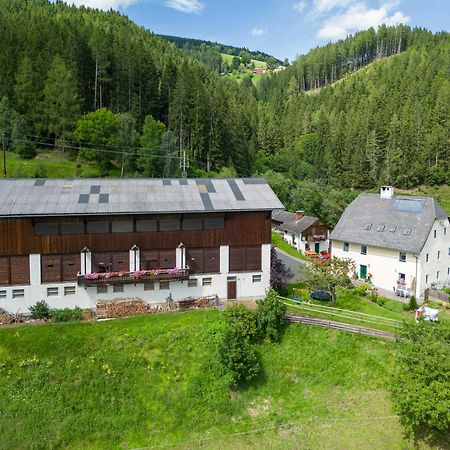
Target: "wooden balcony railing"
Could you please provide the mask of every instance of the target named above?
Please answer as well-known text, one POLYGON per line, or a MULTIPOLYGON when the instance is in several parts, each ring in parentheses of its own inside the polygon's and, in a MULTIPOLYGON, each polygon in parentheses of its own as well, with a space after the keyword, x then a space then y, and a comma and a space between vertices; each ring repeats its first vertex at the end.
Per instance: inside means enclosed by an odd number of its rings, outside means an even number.
POLYGON ((182 269, 177 268, 169 269, 161 269, 143 270, 132 272, 118 272, 94 273, 77 276, 77 282, 79 286, 92 286, 103 285, 126 284, 134 284, 155 281, 185 280, 189 278, 190 271, 189 267, 182 269))

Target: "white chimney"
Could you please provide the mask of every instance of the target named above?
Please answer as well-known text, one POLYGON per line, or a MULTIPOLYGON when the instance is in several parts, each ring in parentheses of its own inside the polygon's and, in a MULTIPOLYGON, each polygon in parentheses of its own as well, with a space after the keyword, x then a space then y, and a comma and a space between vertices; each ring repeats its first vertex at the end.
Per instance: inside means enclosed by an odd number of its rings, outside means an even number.
POLYGON ((295 221, 300 221, 304 214, 304 211, 303 210, 299 210, 295 212, 295 221))
POLYGON ((393 186, 382 186, 380 192, 380 198, 385 199, 390 199, 392 198, 394 194, 394 190, 393 186))

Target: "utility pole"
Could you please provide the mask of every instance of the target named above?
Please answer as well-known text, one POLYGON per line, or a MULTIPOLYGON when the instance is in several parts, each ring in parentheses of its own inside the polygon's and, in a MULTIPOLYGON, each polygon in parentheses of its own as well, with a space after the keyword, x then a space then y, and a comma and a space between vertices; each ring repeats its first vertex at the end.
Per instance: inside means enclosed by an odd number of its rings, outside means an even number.
POLYGON ((189 167, 189 161, 186 153, 186 149, 182 149, 180 157, 180 161, 181 177, 183 178, 187 178, 187 170, 189 167))
POLYGON ((7 174, 6 157, 6 149, 5 136, 3 131, 2 135, 2 139, 3 155, 3 170, 4 176, 6 179, 7 174))

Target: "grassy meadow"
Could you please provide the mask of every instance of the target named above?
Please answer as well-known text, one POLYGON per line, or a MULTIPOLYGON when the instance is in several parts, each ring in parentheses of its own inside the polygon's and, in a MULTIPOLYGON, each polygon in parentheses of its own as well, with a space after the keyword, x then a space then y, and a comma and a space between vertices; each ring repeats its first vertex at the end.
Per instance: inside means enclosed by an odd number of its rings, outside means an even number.
POLYGON ((176 448, 315 448, 402 449, 412 447, 405 438, 398 418, 393 412, 388 387, 394 349, 392 342, 337 331, 299 325, 287 325, 280 344, 264 343, 257 348, 264 372, 255 384, 237 391, 228 389, 225 377, 215 358, 216 344, 222 326, 220 312, 211 310, 144 316, 111 321, 10 327, 0 329, 0 449, 75 448, 79 449, 154 448, 169 446, 176 448))
MULTIPOLYGON (((40 151, 35 158, 25 160, 20 158, 18 154, 11 152, 6 152, 7 172, 7 177, 12 178, 73 178, 77 177, 82 178, 92 178, 100 176, 100 170, 98 166, 81 163, 77 163, 76 161, 69 159, 68 155, 60 152, 52 151, 40 151)), ((116 168, 112 168, 110 175, 112 177, 116 177, 120 176, 120 170, 116 168)), ((4 178, 3 169, 3 159, 1 159, 1 165, 0 178, 4 178)))

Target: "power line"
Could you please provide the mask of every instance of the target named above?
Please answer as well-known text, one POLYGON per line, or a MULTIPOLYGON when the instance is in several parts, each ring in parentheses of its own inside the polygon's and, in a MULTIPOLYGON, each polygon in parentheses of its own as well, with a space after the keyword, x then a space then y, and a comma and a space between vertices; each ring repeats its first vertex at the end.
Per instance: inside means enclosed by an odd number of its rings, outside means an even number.
MULTIPOLYGON (((103 144, 94 144, 86 142, 78 141, 64 140, 64 142, 68 142, 72 144, 79 144, 78 146, 74 145, 64 145, 64 148, 78 150, 85 148, 90 151, 101 153, 106 153, 124 156, 125 155, 129 156, 142 157, 166 159, 174 159, 179 160, 181 155, 172 156, 168 154, 164 155, 158 154, 147 154, 136 151, 129 151, 130 147, 111 146, 113 148, 104 148, 86 147, 86 145, 105 145, 103 144)), ((37 138, 40 140, 32 139, 17 138, 13 141, 33 144, 39 146, 55 148, 54 144, 49 142, 43 142, 43 139, 47 141, 50 139, 36 136, 27 136, 37 138)), ((189 158, 198 164, 206 167, 206 163, 197 159, 189 158)), ((186 168, 189 168, 189 160, 187 160, 186 168)), ((12 139, 5 138, 4 142, 12 139)))

